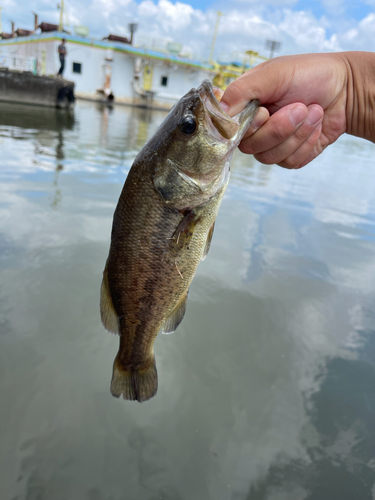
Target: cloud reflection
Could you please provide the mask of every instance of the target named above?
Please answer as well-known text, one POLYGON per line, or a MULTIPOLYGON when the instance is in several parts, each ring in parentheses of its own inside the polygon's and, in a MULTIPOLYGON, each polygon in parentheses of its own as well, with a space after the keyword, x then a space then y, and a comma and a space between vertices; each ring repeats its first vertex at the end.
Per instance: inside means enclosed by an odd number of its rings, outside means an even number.
POLYGON ((208 258, 200 266, 190 292, 186 317, 174 336, 159 336, 156 345, 160 386, 157 397, 145 405, 134 405, 112 399, 109 393, 110 372, 117 342, 103 331, 99 321, 98 300, 101 275, 108 248, 113 211, 125 177, 135 155, 166 114, 117 107, 111 111, 84 102, 78 105, 73 122, 43 128, 44 118, 38 126, 22 128, 20 111, 19 122, 1 122, 0 131, 4 147, 0 211, 0 362, 3 409, 0 418, 3 470, 0 476, 11 499, 14 495, 52 500, 76 495, 88 499, 157 498, 187 498, 252 500, 317 499, 330 498, 333 489, 341 500, 370 499, 373 490, 375 317, 372 313, 374 297, 374 195, 370 177, 374 145, 345 137, 325 152, 314 164, 297 173, 258 164, 253 158, 235 154, 232 178, 220 212, 208 258))

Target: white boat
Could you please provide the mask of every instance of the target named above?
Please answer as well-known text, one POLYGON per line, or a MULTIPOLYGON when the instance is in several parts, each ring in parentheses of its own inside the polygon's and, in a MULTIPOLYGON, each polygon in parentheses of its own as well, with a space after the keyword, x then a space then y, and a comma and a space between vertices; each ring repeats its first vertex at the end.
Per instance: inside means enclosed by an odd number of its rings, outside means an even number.
MULTIPOLYGON (((130 44, 107 39, 100 40, 78 35, 67 34, 56 30, 49 32, 36 33, 26 36, 16 36, 0 40, 0 67, 28 70, 40 75, 56 75, 59 68, 58 47, 64 37, 66 41, 67 54, 64 75, 65 79, 75 83, 75 96, 81 98, 155 108, 168 109, 185 93, 193 87, 197 87, 205 79, 213 79, 216 73, 214 65, 204 63, 167 51, 163 52, 134 46, 130 44)), ((175 50, 175 43, 170 49, 175 50)))

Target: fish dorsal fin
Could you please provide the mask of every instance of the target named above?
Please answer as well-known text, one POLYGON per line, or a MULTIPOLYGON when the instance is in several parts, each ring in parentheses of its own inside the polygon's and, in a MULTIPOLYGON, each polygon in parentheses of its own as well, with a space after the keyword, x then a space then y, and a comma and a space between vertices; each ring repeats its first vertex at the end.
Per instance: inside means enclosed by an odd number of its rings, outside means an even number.
POLYGON ((202 259, 202 261, 205 260, 206 257, 209 251, 211 244, 213 234, 214 230, 215 222, 214 222, 211 227, 208 233, 208 234, 204 251, 202 259))
POLYGON ((165 334, 170 334, 174 332, 181 322, 185 314, 188 295, 188 289, 178 303, 175 308, 165 321, 162 328, 162 332, 165 334))
POLYGON ((119 319, 117 314, 115 311, 109 289, 108 282, 107 267, 105 267, 103 274, 103 278, 101 288, 100 305, 101 319, 104 326, 108 331, 114 334, 119 334, 119 319))

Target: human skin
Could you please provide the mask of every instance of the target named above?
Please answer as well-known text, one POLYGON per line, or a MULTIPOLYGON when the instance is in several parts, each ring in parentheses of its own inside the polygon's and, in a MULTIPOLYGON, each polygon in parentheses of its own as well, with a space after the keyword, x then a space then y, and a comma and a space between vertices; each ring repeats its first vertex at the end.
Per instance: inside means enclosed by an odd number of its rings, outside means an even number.
POLYGON ((337 140, 340 135, 347 133, 375 142, 375 54, 366 52, 342 52, 338 53, 313 54, 279 57, 268 61, 252 69, 230 84, 222 96, 221 105, 231 117, 236 114, 252 99, 259 99, 262 106, 239 147, 242 152, 254 155, 257 160, 266 164, 277 164, 283 167, 294 169, 303 167, 323 152, 325 148, 337 140))

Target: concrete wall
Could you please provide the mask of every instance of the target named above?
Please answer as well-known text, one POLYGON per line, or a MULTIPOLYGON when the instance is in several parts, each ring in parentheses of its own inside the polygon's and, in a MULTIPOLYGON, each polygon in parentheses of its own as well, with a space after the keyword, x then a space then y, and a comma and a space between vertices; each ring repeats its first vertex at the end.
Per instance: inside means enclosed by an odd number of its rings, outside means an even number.
POLYGON ((0 101, 23 103, 46 106, 55 106, 67 107, 73 103, 74 95, 73 97, 74 86, 73 82, 68 82, 59 78, 34 75, 28 72, 15 71, 1 68, 0 71, 0 101))

